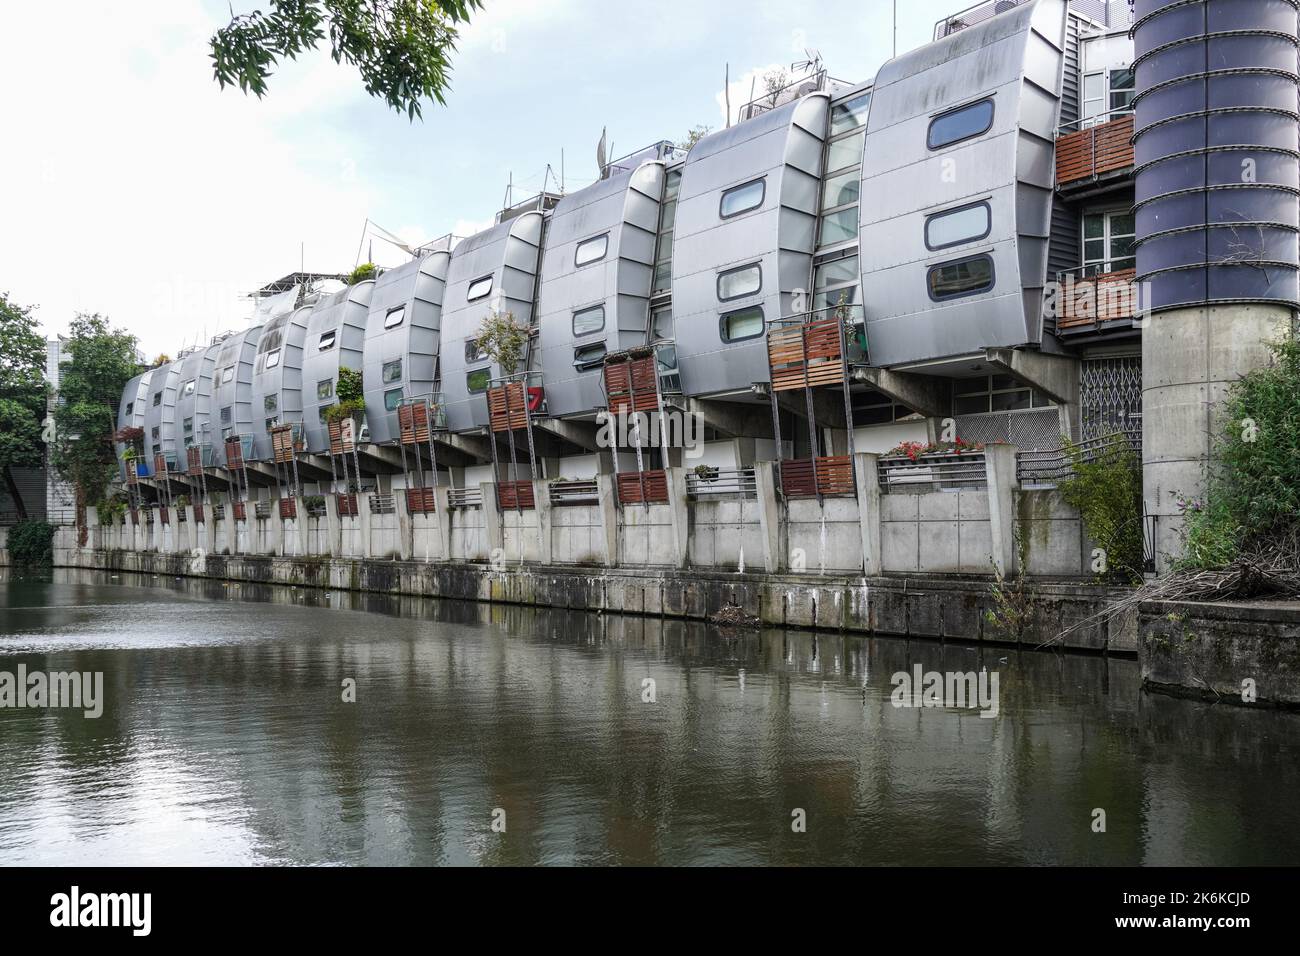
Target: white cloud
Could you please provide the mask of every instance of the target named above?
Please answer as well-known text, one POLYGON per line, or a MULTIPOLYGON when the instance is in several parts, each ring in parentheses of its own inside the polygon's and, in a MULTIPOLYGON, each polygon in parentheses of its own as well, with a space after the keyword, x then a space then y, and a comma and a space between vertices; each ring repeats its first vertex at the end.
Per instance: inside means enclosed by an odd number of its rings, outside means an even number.
POLYGON ((730 82, 724 89, 716 94, 715 98, 723 126, 728 124, 728 94, 729 99, 731 123, 736 121, 742 106, 763 96, 765 92, 764 77, 771 72, 783 71, 790 72, 786 64, 773 63, 766 66, 755 67, 730 82))

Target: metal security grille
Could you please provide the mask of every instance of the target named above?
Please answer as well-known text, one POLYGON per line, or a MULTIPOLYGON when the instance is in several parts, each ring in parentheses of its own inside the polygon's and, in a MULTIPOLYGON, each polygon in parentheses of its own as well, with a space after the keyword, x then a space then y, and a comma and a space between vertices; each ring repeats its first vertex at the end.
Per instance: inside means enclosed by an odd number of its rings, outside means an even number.
POLYGON ((970 415, 957 417, 957 435, 964 440, 981 443, 1002 442, 1010 443, 1021 449, 1043 449, 1060 447, 1061 441, 1060 417, 1057 407, 970 415))
POLYGON ((1134 419, 1140 422, 1142 407, 1142 369, 1140 356, 1085 359, 1081 367, 1081 391, 1082 437, 1085 441, 1132 428, 1134 419))

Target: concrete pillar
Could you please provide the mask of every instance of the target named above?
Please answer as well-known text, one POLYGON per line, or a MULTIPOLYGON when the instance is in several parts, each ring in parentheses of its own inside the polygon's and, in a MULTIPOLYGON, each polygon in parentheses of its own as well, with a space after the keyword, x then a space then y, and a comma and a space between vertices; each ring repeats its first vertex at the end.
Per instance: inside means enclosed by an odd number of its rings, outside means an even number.
POLYGON ((99 520, 97 508, 88 505, 85 510, 85 518, 88 531, 87 538, 87 546, 93 550, 102 550, 102 531, 99 520))
POLYGON ((868 453, 857 453, 854 457, 854 470, 862 547, 864 574, 869 577, 881 575, 883 569, 882 557, 881 494, 877 464, 879 455, 868 453))
POLYGON ((407 495, 404 488, 394 492, 394 506, 398 529, 398 548, 399 558, 404 561, 412 559, 414 552, 414 529, 413 520, 409 511, 407 495))
POLYGON ((604 534, 604 564, 608 567, 616 567, 618 562, 618 509, 614 475, 602 473, 597 476, 597 483, 599 499, 599 506, 604 534))
POLYGON ((538 559, 541 564, 548 565, 552 562, 553 549, 552 526, 552 509, 549 492, 551 481, 545 480, 535 482, 535 507, 538 527, 539 543, 538 559))
POLYGON ((267 554, 275 556, 284 556, 284 525, 279 508, 279 501, 272 499, 269 516, 266 520, 267 536, 265 549, 267 554))
POLYGON ((776 493, 774 462, 764 461, 754 464, 757 505, 759 510, 760 528, 763 546, 764 570, 768 573, 776 573, 782 568, 782 553, 780 545, 780 508, 776 493))
POLYGON ((136 536, 137 528, 129 509, 124 516, 124 523, 120 532, 120 543, 122 548, 133 552, 138 550, 136 536))
POLYGON ((304 498, 295 497, 295 554, 300 557, 309 555, 309 530, 310 522, 304 498))
POLYGON ((667 487, 672 529, 674 552, 674 568, 686 568, 688 561, 690 525, 685 473, 682 467, 673 467, 666 470, 667 487))
POLYGON ((439 560, 448 561, 452 559, 451 547, 452 513, 449 502, 450 485, 438 485, 435 494, 436 505, 435 524, 439 538, 439 560))
POLYGON ((337 494, 331 491, 324 495, 326 506, 326 543, 327 555, 336 558, 343 557, 341 519, 339 514, 337 494))
POLYGON ((371 539, 372 518, 369 494, 358 490, 357 495, 357 518, 361 540, 361 553, 363 557, 370 558, 375 557, 371 539))
POLYGON ((162 523, 162 505, 155 509, 154 517, 155 519, 152 527, 152 535, 151 548, 156 552, 162 553, 165 549, 165 538, 164 527, 162 523))
POLYGON ((204 517, 203 526, 203 542, 201 546, 207 554, 216 553, 216 543, 215 539, 216 531, 214 514, 212 505, 205 501, 201 506, 201 510, 204 517))
POLYGON ((494 482, 480 482, 482 505, 482 515, 489 558, 494 552, 504 554, 504 533, 501 515, 494 482))
POLYGON ((1272 357, 1265 343, 1285 336, 1291 328, 1291 312, 1287 307, 1267 305, 1224 305, 1179 309, 1150 315, 1142 337, 1143 385, 1143 482, 1145 511, 1153 523, 1157 573, 1164 573, 1183 554, 1182 535, 1185 523, 1177 505, 1177 497, 1198 498, 1204 493, 1204 473, 1215 439, 1224 425, 1219 408, 1232 382, 1253 369, 1267 365, 1272 357))
POLYGON ((1004 576, 1013 574, 1016 567, 1015 517, 1014 508, 1016 481, 1016 446, 1004 443, 992 443, 985 446, 986 471, 993 561, 1004 576))

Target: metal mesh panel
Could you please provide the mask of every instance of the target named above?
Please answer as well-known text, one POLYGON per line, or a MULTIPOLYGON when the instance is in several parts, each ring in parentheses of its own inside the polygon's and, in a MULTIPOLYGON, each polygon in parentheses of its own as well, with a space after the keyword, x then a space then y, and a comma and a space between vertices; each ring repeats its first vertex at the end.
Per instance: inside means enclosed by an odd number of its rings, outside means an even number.
POLYGON ((966 440, 980 443, 1003 442, 1012 444, 1022 449, 1045 449, 1059 447, 1061 434, 1059 413, 1056 407, 961 416, 956 419, 958 436, 966 440))
POLYGON ((1140 356, 1085 359, 1081 366, 1081 392, 1082 438, 1088 440, 1131 428, 1134 415, 1139 422, 1142 409, 1142 366, 1140 356))

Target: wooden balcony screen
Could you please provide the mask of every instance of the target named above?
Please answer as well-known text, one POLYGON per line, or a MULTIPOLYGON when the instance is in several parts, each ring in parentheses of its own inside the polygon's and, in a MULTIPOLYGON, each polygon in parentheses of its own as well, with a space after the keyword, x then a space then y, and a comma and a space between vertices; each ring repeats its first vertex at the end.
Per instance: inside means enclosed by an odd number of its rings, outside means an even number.
POLYGON ((619 473, 616 478, 618 500, 620 504, 668 503, 668 490, 666 473, 662 470, 648 470, 650 471, 619 473))
POLYGON ((1131 319, 1137 314, 1139 307, 1136 269, 1126 269, 1075 280, 1071 289, 1068 283, 1062 285, 1058 329, 1067 329, 1104 322, 1131 319))
POLYGON ((358 494, 336 494, 338 515, 341 517, 352 517, 359 515, 358 494))
POLYGON ((165 525, 170 525, 170 520, 171 508, 164 506, 159 508, 159 512, 161 523, 165 525))
POLYGON ((278 505, 279 515, 281 519, 293 519, 297 517, 296 506, 296 499, 291 497, 287 497, 278 499, 278 505))
POLYGON ((498 482, 496 486, 497 491, 498 507, 502 510, 531 510, 535 508, 534 486, 531 480, 498 482))
POLYGON ((788 498, 804 498, 817 497, 819 492, 824 497, 853 497, 856 493, 850 456, 829 456, 816 458, 816 476, 814 481, 813 459, 793 459, 780 461, 782 494, 788 498))
POLYGON ((232 503, 232 514, 235 521, 246 521, 246 503, 242 501, 236 501, 232 503))
POLYGON ((772 388, 776 392, 842 383, 845 375, 845 364, 842 349, 840 319, 831 318, 800 325, 790 325, 772 328, 768 334, 768 351, 772 388))
POLYGON ((430 487, 422 488, 409 488, 405 490, 408 514, 430 514, 436 512, 436 498, 435 489, 430 487))
POLYGON ((292 462, 296 454, 304 450, 302 438, 295 441, 293 425, 276 426, 270 430, 272 445, 273 458, 276 463, 287 463, 292 462))
POLYGON ((606 364, 603 371, 609 412, 616 415, 628 412, 653 412, 659 409, 657 386, 657 366, 654 354, 636 358, 626 358, 606 364))
POLYGON ((238 438, 233 438, 226 441, 225 446, 225 455, 227 467, 230 470, 242 469, 244 462, 242 452, 242 444, 238 438))
POLYGON ((192 505, 192 513, 194 522, 197 524, 205 522, 204 510, 203 506, 199 504, 192 505))
POLYGON ((187 472, 190 476, 199 476, 202 472, 202 449, 197 446, 190 446, 186 448, 187 472))
POLYGON ((349 434, 345 435, 343 421, 333 421, 328 423, 328 433, 330 448, 330 454, 336 456, 351 453, 355 448, 355 438, 356 424, 352 423, 349 434))
POLYGON ((491 428, 493 432, 503 432, 527 428, 528 419, 527 399, 523 382, 514 382, 488 390, 489 407, 491 428))
POLYGON ((1134 148, 1131 141, 1134 130, 1134 117, 1127 114, 1109 122, 1063 135, 1056 139, 1056 184, 1060 186, 1134 166, 1134 148))
POLYGON ((156 453, 154 457, 154 466, 155 476, 162 477, 168 473, 168 464, 165 455, 161 453, 156 453))
POLYGON ((426 444, 430 437, 430 407, 426 404, 421 402, 414 404, 403 404, 398 407, 399 442, 404 445, 426 444))

